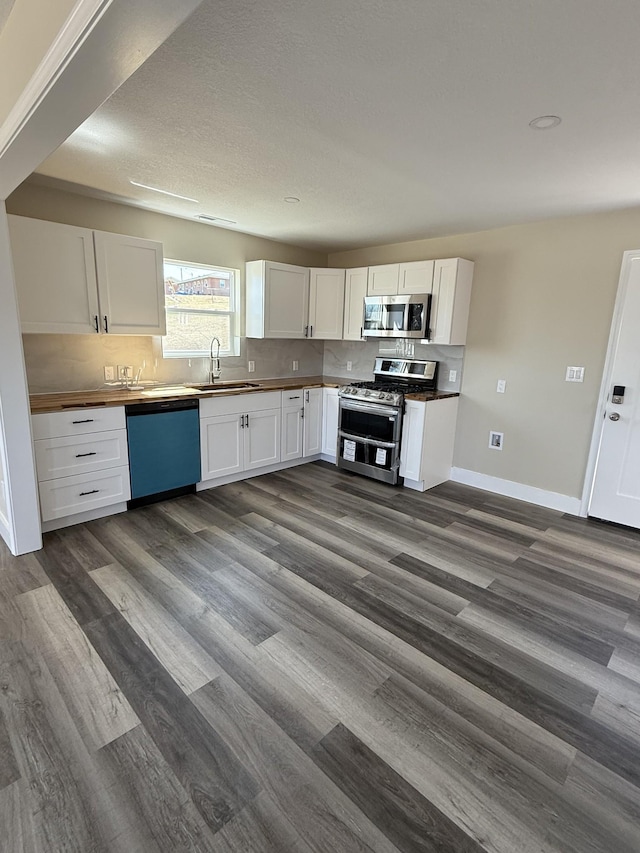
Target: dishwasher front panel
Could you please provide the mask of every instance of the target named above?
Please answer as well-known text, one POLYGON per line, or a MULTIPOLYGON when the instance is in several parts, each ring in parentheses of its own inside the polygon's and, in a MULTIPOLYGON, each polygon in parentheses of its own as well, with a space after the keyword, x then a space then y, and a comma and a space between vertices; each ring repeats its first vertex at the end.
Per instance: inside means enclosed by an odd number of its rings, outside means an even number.
POLYGON ((193 485, 201 480, 199 412, 197 407, 162 411, 127 413, 127 426, 132 500, 167 492, 193 485))

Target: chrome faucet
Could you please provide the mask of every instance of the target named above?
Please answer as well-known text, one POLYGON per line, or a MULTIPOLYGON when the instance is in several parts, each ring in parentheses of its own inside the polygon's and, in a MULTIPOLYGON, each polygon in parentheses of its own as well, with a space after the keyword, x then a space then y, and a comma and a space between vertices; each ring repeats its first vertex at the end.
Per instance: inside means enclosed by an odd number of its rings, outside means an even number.
POLYGON ((209 375, 210 383, 214 384, 215 380, 220 378, 221 373, 220 360, 219 353, 220 355, 220 341, 217 337, 213 337, 210 346, 210 368, 209 375), (214 357, 214 344, 217 344, 216 354, 214 357))

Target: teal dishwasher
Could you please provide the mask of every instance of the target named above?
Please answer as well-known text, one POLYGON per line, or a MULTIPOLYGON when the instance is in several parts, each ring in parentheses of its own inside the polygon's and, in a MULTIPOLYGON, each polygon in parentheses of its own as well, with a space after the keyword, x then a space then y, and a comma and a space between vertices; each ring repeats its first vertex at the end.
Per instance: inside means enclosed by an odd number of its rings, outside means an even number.
POLYGON ((197 399, 161 401, 125 406, 127 427, 131 489, 131 499, 127 505, 131 508, 195 491, 195 485, 201 478, 199 412, 199 403, 197 399))

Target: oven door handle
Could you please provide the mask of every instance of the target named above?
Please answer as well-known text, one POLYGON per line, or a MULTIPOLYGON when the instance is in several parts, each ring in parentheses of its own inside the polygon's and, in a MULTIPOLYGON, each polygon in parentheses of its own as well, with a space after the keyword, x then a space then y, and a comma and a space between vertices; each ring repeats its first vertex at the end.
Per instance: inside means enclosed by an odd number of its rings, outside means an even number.
POLYGON ((375 439, 371 439, 344 432, 345 431, 339 430, 338 433, 339 437, 348 440, 368 445, 372 445, 378 447, 392 449, 398 446, 398 442, 388 442, 375 439))
POLYGON ((340 397, 340 408, 350 410, 385 415, 391 418, 399 418, 401 411, 398 407, 379 404, 371 402, 362 402, 355 400, 351 400, 340 397))

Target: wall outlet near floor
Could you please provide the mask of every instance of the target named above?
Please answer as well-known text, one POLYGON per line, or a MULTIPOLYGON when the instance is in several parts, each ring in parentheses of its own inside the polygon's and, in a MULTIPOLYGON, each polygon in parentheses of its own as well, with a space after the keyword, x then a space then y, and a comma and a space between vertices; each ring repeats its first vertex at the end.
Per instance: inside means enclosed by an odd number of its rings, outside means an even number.
POLYGON ((294 372, 299 370, 299 361, 297 360, 293 360, 293 364, 292 368, 294 372))
POLYGON ((584 382, 584 374, 585 368, 577 366, 567 366, 566 370, 565 381, 570 382, 584 382))
POLYGON ((497 385, 496 389, 497 393, 505 393, 506 389, 506 380, 502 379, 497 380, 497 385))
POLYGON ((104 379, 106 382, 115 380, 115 370, 114 366, 104 366, 104 379))
POLYGON ((249 360, 248 363, 248 372, 251 373, 255 372, 255 361, 253 360, 249 360))
POLYGON ((117 370, 117 379, 122 380, 127 378, 133 379, 134 375, 133 370, 133 366, 129 365, 118 365, 117 370))
POLYGON ((492 449, 501 451, 503 447, 503 443, 504 433, 502 432, 490 431, 489 436, 489 448, 492 449))
POLYGON ((346 364, 346 369, 347 371, 351 371, 352 369, 352 361, 347 361, 346 364))
POLYGON ((450 370, 449 373, 449 382, 452 383, 456 382, 457 378, 457 370, 450 370))

